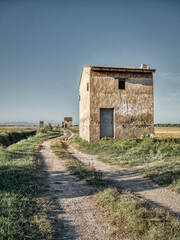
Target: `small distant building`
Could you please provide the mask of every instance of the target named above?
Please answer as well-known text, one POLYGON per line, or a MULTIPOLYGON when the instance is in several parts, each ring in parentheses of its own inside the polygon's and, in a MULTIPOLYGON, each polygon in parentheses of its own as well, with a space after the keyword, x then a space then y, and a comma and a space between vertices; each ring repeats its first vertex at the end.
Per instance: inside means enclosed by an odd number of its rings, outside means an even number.
POLYGON ((40 121, 39 123, 39 127, 42 128, 44 125, 44 121, 40 121))
POLYGON ((153 106, 153 75, 154 69, 147 68, 147 65, 142 64, 140 68, 124 67, 115 67, 93 66, 84 66, 83 68, 79 85, 79 98, 80 120, 80 137, 88 141, 98 140, 104 137, 119 138, 129 138, 133 137, 140 138, 143 133, 152 134, 154 133, 153 106))
POLYGON ((72 117, 64 117, 64 127, 67 128, 72 126, 72 117))

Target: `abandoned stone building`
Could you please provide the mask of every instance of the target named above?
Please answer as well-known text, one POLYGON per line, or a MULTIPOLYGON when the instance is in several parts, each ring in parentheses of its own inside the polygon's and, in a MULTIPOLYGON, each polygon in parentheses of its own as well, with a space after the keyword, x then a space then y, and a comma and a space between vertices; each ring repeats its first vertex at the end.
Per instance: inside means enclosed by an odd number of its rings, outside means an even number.
POLYGON ((72 117, 64 117, 64 127, 67 128, 72 126, 72 117))
POLYGON ((121 138, 128 138, 133 137, 140 138, 143 133, 152 134, 154 133, 153 111, 153 73, 156 69, 150 69, 143 63, 140 68, 122 67, 87 66, 83 66, 79 87, 79 99, 80 121, 80 137, 88 141, 97 140, 104 137, 121 138))
POLYGON ((40 121, 39 123, 39 127, 42 128, 44 125, 44 121, 40 121))

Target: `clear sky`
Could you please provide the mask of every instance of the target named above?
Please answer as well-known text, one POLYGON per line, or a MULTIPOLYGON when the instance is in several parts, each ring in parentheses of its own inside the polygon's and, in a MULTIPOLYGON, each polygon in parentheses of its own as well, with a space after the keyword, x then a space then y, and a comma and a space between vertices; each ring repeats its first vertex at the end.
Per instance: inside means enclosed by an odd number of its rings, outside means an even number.
POLYGON ((76 0, 0 0, 0 122, 7 121, 30 121, 49 120, 62 121, 64 116, 72 116, 77 125, 79 116, 78 107, 78 85, 83 65, 98 65, 140 67, 140 63, 146 63, 148 67, 158 69, 154 75, 154 91, 155 123, 180 123, 180 0, 76 0))

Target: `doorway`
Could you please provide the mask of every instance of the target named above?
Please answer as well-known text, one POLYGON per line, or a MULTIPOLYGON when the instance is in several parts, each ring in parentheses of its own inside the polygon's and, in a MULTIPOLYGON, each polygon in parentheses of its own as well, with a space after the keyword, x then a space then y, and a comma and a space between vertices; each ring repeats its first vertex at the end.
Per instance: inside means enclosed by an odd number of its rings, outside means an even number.
POLYGON ((114 109, 100 109, 100 138, 107 137, 114 137, 114 109))

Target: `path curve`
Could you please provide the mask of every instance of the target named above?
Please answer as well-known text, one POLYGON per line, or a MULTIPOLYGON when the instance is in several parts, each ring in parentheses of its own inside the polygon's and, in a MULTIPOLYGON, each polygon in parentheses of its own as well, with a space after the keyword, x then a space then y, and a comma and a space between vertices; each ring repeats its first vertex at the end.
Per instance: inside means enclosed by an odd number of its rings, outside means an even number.
POLYGON ((93 187, 89 186, 83 181, 79 180, 79 178, 73 175, 66 169, 65 164, 65 160, 61 159, 54 154, 50 148, 50 142, 53 140, 46 140, 41 146, 40 150, 41 158, 45 165, 45 169, 49 174, 47 181, 48 181, 50 188, 51 197, 56 199, 56 200, 61 210, 61 214, 57 213, 56 221, 61 221, 61 226, 60 235, 55 239, 84 240, 108 240, 115 239, 115 237, 111 237, 110 233, 112 229, 111 229, 109 225, 105 223, 103 214, 93 201, 91 197, 93 191, 93 187))
POLYGON ((99 161, 95 155, 86 154, 81 152, 75 148, 71 145, 68 145, 67 151, 80 161, 87 165, 91 164, 98 171, 102 172, 103 176, 114 181, 121 189, 129 191, 137 195, 138 196, 150 201, 160 207, 162 207, 169 211, 172 214, 180 218, 180 195, 156 184, 155 184, 150 180, 138 175, 132 170, 125 168, 120 167, 116 165, 112 165, 99 161))

